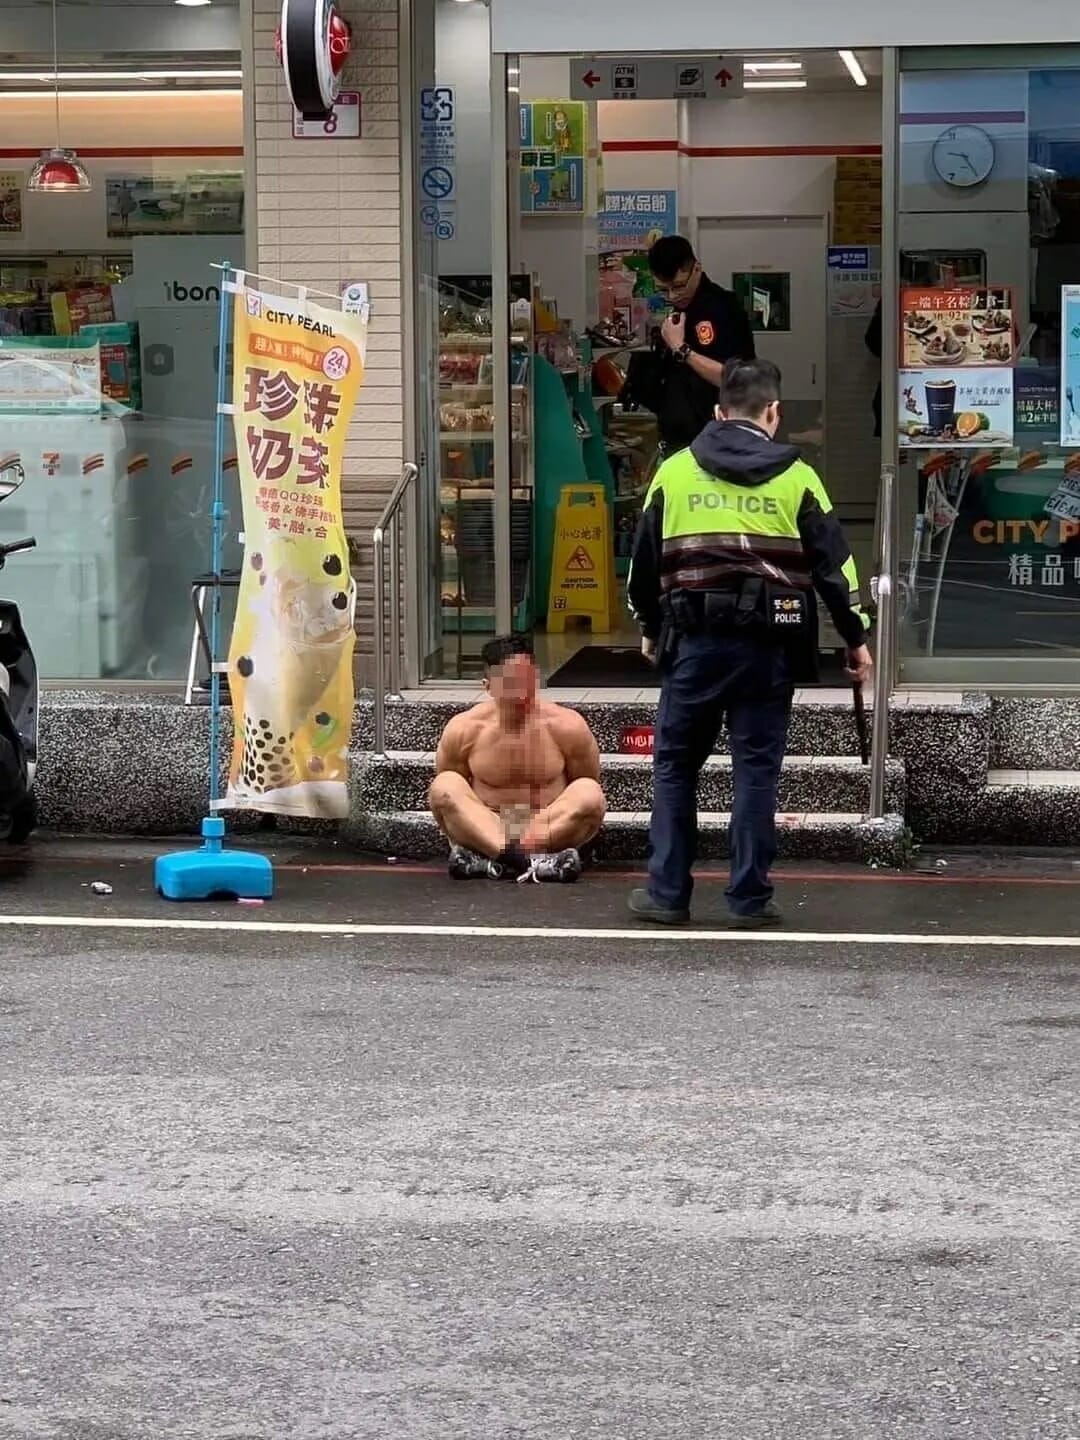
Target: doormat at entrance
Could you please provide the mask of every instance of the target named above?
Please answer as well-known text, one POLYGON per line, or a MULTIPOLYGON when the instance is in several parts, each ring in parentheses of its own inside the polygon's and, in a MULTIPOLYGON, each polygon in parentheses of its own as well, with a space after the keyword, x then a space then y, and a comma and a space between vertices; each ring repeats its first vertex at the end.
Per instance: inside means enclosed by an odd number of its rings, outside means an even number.
MULTIPOLYGON (((660 675, 654 666, 644 659, 637 647, 613 646, 584 646, 550 676, 546 683, 547 689, 570 688, 617 688, 660 689, 660 675)), ((819 659, 820 676, 817 685, 823 687, 839 687, 847 684, 843 674, 844 652, 821 652, 819 659)))
POLYGON ((659 688, 660 678, 656 668, 644 659, 638 647, 612 646, 585 646, 571 657, 546 681, 546 688, 659 688))

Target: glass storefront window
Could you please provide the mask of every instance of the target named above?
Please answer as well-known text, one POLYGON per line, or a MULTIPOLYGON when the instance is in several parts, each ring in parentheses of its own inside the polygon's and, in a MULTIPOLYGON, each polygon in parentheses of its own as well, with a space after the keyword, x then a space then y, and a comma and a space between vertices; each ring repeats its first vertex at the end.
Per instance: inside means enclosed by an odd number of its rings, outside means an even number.
MULTIPOLYGON (((186 675, 192 639, 192 582, 209 564, 209 510, 213 479, 219 285, 215 263, 244 264, 241 95, 181 93, 158 101, 140 136, 161 150, 150 158, 131 154, 132 117, 141 102, 117 95, 83 96, 66 108, 68 143, 93 151, 87 162, 94 188, 87 194, 27 194, 24 185, 30 162, 10 164, 0 226, 0 463, 19 461, 26 483, 0 509, 0 540, 36 536, 37 550, 13 558, 0 581, 0 593, 20 603, 45 681, 181 682, 186 675), (201 110, 207 156, 169 152, 195 106, 201 110)), ((227 466, 231 547, 226 564, 239 564, 235 469, 227 466)), ((18 99, 0 96, 0 112, 14 106, 12 125, 19 124, 18 99)))
POLYGON ((1071 287, 1080 285, 1080 54, 1066 46, 1025 66, 1023 51, 1003 56, 909 57, 900 83, 900 344, 898 392, 903 564, 906 593, 902 672, 907 679, 946 680, 969 677, 976 683, 1074 681, 1080 647, 1080 421, 1071 419, 1080 396, 1079 345, 1067 333, 1080 319, 1063 321, 1071 287))

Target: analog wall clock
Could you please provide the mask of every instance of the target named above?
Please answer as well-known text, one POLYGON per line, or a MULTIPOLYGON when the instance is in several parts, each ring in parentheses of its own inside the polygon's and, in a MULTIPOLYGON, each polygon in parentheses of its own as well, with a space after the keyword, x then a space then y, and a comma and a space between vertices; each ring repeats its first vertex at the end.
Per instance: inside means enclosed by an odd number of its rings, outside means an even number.
POLYGON ((958 189, 969 189, 986 181, 992 172, 996 157, 994 140, 983 128, 971 124, 959 124, 944 131, 933 144, 932 161, 936 173, 945 184, 958 189))

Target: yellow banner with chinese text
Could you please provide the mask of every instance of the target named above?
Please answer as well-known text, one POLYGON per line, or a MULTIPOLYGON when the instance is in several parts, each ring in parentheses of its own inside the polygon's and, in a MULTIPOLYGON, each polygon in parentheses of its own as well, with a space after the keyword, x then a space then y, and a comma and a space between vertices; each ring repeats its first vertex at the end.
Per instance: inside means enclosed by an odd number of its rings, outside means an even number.
POLYGON ((347 428, 365 373, 367 314, 345 314, 308 301, 271 294, 244 284, 234 298, 233 406, 243 513, 244 558, 229 656, 234 738, 227 794, 223 807, 300 817, 343 818, 348 814, 348 750, 354 707, 353 670, 355 587, 351 579, 341 500, 342 457, 347 428))

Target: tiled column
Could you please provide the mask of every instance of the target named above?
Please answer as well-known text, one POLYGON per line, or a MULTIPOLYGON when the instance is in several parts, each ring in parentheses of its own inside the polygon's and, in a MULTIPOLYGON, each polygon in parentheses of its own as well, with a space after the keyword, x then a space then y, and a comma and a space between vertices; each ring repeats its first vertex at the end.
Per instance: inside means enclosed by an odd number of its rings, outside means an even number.
POLYGON ((346 527, 361 546, 361 561, 353 567, 359 590, 358 623, 361 679, 369 678, 373 604, 370 534, 387 494, 399 475, 403 459, 403 336, 401 286, 402 240, 399 104, 399 0, 339 0, 339 9, 352 26, 352 49, 341 88, 362 92, 362 131, 360 139, 293 140, 290 108, 284 78, 274 52, 274 36, 280 13, 280 0, 252 0, 251 74, 245 76, 245 100, 254 103, 253 124, 248 126, 248 175, 254 179, 254 225, 249 227, 248 269, 338 294, 345 281, 368 281, 373 306, 366 379, 345 450, 343 485, 346 527))

